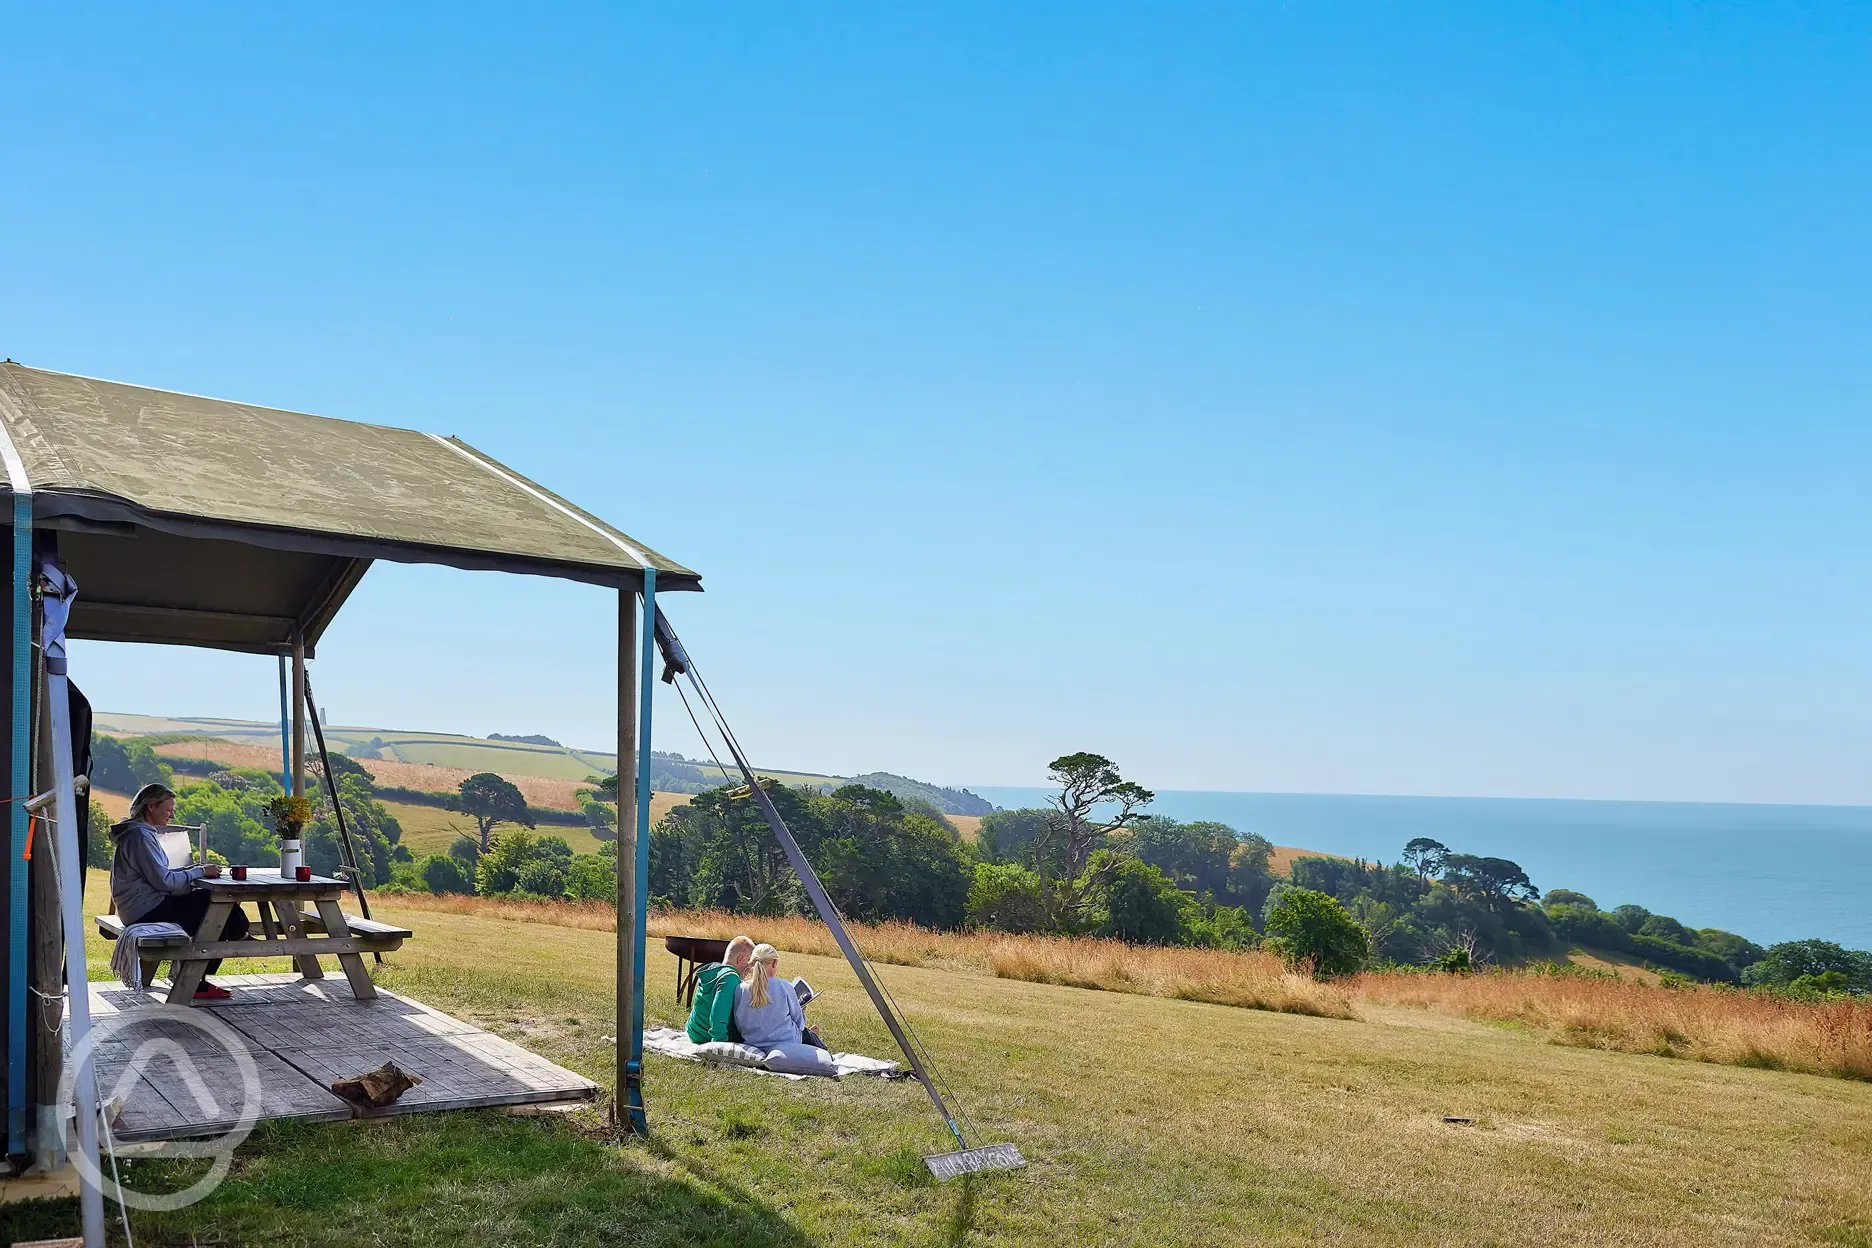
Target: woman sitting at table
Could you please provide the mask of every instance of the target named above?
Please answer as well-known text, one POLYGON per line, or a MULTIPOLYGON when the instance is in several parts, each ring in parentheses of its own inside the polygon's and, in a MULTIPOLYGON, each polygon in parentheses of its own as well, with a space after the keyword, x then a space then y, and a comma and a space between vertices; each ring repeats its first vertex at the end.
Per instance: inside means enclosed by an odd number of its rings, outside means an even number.
MULTIPOLYGON (((127 928, 137 923, 174 922, 196 938, 211 903, 209 893, 194 889, 196 880, 219 878, 221 867, 212 864, 171 868, 158 830, 167 827, 175 812, 176 794, 160 783, 145 784, 133 798, 129 818, 110 828, 115 847, 111 870, 111 891, 114 909, 127 928)), ((236 905, 215 940, 247 940, 250 923, 242 910, 236 905)), ((194 995, 196 1000, 218 1000, 230 998, 231 992, 204 979, 194 995)), ((220 967, 220 959, 208 963, 207 974, 213 974, 220 967)))

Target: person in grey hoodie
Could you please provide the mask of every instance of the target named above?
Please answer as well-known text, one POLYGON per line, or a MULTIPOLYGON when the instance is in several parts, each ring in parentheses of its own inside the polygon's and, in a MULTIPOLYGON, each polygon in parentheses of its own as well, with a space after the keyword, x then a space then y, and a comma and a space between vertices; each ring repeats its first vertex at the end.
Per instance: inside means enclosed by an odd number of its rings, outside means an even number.
MULTIPOLYGON (((220 866, 213 864, 171 868, 157 829, 167 826, 175 813, 176 795, 161 783, 145 784, 133 798, 129 818, 110 828, 115 847, 111 870, 111 892, 115 911, 127 927, 135 923, 172 922, 197 937, 210 904, 209 894, 192 888, 198 879, 219 877, 220 866)), ((251 925, 239 906, 233 909, 217 939, 224 940, 247 940, 251 925)), ((205 979, 195 994, 196 1000, 221 1000, 233 994, 205 979)), ((215 960, 208 965, 207 974, 216 973, 221 961, 215 960)))

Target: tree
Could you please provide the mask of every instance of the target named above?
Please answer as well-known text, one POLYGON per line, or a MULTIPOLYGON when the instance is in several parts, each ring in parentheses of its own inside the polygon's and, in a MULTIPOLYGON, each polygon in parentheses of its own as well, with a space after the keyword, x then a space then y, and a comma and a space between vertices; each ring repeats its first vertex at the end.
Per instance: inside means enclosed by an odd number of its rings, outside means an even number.
POLYGON ((172 775, 171 768, 161 762, 148 743, 134 738, 125 739, 94 731, 92 738, 92 762, 90 778, 95 788, 132 795, 143 785, 154 782, 169 783, 172 775))
POLYGON ((575 856, 567 873, 565 890, 567 895, 578 900, 615 902, 617 885, 616 872, 616 858, 594 853, 575 856))
POLYGON ((1444 858, 1442 880, 1461 896, 1479 902, 1492 912, 1499 913, 1518 900, 1534 900, 1540 895, 1520 865, 1506 859, 1457 854, 1451 854, 1444 858))
POLYGON ((1697 940, 1696 933, 1673 918, 1652 913, 1640 926, 1636 934, 1653 937, 1689 947, 1695 947, 1697 940))
POLYGON ((1784 987, 1803 977, 1817 977, 1837 972, 1844 976, 1848 989, 1863 992, 1872 991, 1872 953, 1846 949, 1833 942, 1811 939, 1771 945, 1761 960, 1747 968, 1743 975, 1744 982, 1751 985, 1784 987))
POLYGON ((1269 944, 1295 965, 1309 965, 1316 976, 1327 977, 1352 973, 1361 968, 1369 955, 1369 944, 1366 932, 1334 897, 1314 890, 1290 887, 1280 892, 1267 921, 1269 944))
POLYGON ((462 869, 462 864, 452 856, 440 855, 426 855, 416 863, 417 869, 430 894, 471 894, 474 890, 471 876, 462 869))
MULTIPOLYGON (((338 794, 366 886, 386 884, 390 879, 394 848, 401 840, 401 825, 375 797, 374 785, 366 772, 352 764, 353 771, 341 769, 333 756, 338 794)), ((326 787, 321 784, 311 790, 316 814, 304 833, 306 862, 319 874, 333 874, 344 861, 345 851, 326 787)))
POLYGON ((556 862, 543 858, 537 858, 521 867, 517 875, 515 891, 533 896, 547 898, 562 898, 566 893, 566 873, 556 862))
MULTIPOLYGON (((363 780, 369 786, 374 787, 374 778, 370 772, 352 758, 342 753, 329 755, 332 775, 340 780, 348 776, 363 780)), ((324 770, 317 758, 309 760, 309 767, 322 784, 324 770)))
MULTIPOLYGON (((1140 818, 1139 809, 1154 800, 1152 792, 1123 779, 1114 763, 1100 755, 1082 752, 1056 758, 1049 766, 1049 777, 1062 788, 1059 796, 1049 799, 1052 809, 1038 831, 1034 847, 1036 868, 1041 875, 1050 918, 1056 928, 1071 930, 1082 924, 1104 880, 1099 873, 1087 872, 1094 852, 1104 847, 1111 834, 1140 818)), ((1105 864, 1115 867, 1116 859, 1107 859, 1105 864)))
POLYGON ((493 829, 504 822, 532 828, 534 824, 528 812, 525 798, 514 784, 498 774, 484 771, 470 776, 460 784, 461 810, 476 820, 479 838, 479 849, 485 855, 494 845, 493 829))
POLYGON ((1156 866, 1103 849, 1093 857, 1111 856, 1117 859, 1109 868, 1095 872, 1103 879, 1100 900, 1103 915, 1095 930, 1096 935, 1144 944, 1173 944, 1185 937, 1187 911, 1193 908, 1193 900, 1156 866))
MULTIPOLYGON (((685 904, 715 907, 741 913, 776 914, 799 909, 805 904, 789 862, 756 804, 750 798, 730 796, 734 791, 723 787, 697 795, 689 804, 672 808, 653 830, 651 850, 651 892, 685 904)), ((766 792, 810 862, 821 863, 820 848, 827 835, 811 790, 774 785, 766 792)))
POLYGON ((580 811, 595 838, 601 841, 615 840, 617 836, 616 827, 616 817, 611 807, 595 800, 585 800, 580 803, 580 811))
POLYGON ((815 818, 820 840, 811 857, 831 898, 844 914, 868 920, 902 919, 940 928, 958 927, 964 922, 971 872, 954 829, 920 805, 914 808, 890 792, 852 783, 827 794, 807 795, 804 804, 815 818))
POLYGON ((1416 952, 1413 934, 1401 928, 1397 912, 1390 903, 1378 899, 1368 892, 1361 892, 1347 905, 1348 911, 1366 933, 1370 951, 1375 956, 1399 962, 1416 952))
POLYGON ((1615 922, 1628 933, 1635 934, 1650 916, 1650 912, 1644 907, 1633 904, 1625 904, 1617 907, 1610 912, 1615 922))
POLYGON ((1706 928, 1697 930, 1695 947, 1705 952, 1722 959, 1738 974, 1765 956, 1766 950, 1741 936, 1721 929, 1706 928))
POLYGON ((448 847, 447 855, 463 864, 465 869, 472 874, 481 854, 480 844, 475 838, 464 835, 455 838, 448 847))
POLYGON ((977 836, 976 847, 983 861, 993 863, 1017 863, 1033 867, 1033 847, 1052 812, 1044 809, 1024 808, 996 811, 983 817, 977 836))
POLYGON ((1571 905, 1594 911, 1598 909, 1596 901, 1584 894, 1570 889, 1551 889, 1542 898, 1542 906, 1549 907, 1560 905, 1571 905))
POLYGON ((1414 870, 1422 877, 1427 879, 1441 874, 1444 862, 1450 853, 1448 847, 1437 841, 1426 837, 1418 837, 1407 842, 1402 855, 1403 862, 1414 870))
POLYGON ((538 843, 530 833, 516 831, 501 836, 481 854, 476 869, 476 893, 487 896, 513 892, 518 887, 521 873, 536 857, 538 843))
POLYGON ((109 836, 110 820, 100 804, 93 802, 88 807, 87 841, 85 855, 87 867, 108 869, 112 864, 115 847, 109 836))
POLYGON ((1028 933, 1045 929, 1048 919, 1039 878, 1031 869, 1016 864, 983 862, 976 864, 967 898, 966 917, 970 926, 1014 933, 1028 933))

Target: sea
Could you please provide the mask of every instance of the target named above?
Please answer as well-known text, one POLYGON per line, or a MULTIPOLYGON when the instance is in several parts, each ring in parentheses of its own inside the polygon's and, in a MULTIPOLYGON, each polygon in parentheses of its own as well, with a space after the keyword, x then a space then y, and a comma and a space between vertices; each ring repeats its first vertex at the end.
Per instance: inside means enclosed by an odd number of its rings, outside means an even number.
MULTIPOLYGON (((1730 930, 1762 944, 1817 937, 1857 949, 1872 949, 1872 807, 1261 793, 1208 791, 1159 791, 1149 811, 1183 821, 1214 820, 1288 846, 1389 863, 1397 861, 1406 842, 1420 836, 1435 838, 1456 852, 1512 859, 1542 891, 1562 887, 1588 894, 1604 909, 1631 902, 1689 925, 1730 930)), ((971 791, 1002 808, 1041 806, 1054 789, 969 785, 971 791)))

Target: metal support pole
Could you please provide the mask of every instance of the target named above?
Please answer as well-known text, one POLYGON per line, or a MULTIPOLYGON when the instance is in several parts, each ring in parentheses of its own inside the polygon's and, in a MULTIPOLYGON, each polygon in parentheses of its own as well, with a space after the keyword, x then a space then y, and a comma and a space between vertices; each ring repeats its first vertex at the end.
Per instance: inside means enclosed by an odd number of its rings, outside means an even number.
MULTIPOLYGON (((43 814, 32 836, 33 852, 30 867, 32 925, 31 976, 28 1016, 29 1053, 33 1054, 32 1083, 33 1116, 31 1126, 35 1164, 48 1174, 66 1163, 63 1105, 58 1102, 64 1055, 60 1037, 64 1013, 64 946, 62 920, 62 902, 54 828, 43 814)), ((50 702, 36 686, 35 736, 33 793, 51 792, 56 786, 56 773, 51 751, 53 735, 50 702)), ((42 682, 43 673, 35 669, 35 677, 42 682)), ((39 629, 35 619, 35 649, 39 629)))
MULTIPOLYGON (((50 709, 56 843, 63 902, 68 1019, 73 1047, 84 1041, 90 1029, 80 845, 74 780, 67 667, 62 612, 56 629, 46 628, 44 693, 50 709)), ((74 1072, 74 1114, 79 1154, 88 1161, 93 1175, 98 1174, 98 1103, 93 1062, 86 1062, 74 1072)), ((102 1189, 89 1176, 81 1176, 80 1207, 85 1248, 104 1248, 102 1189)), ((75 586, 60 576, 67 590, 66 611, 75 586)), ((49 574, 56 572, 55 565, 47 564, 49 574)))
MULTIPOLYGON (((352 887, 364 919, 369 920, 372 916, 355 844, 341 804, 321 722, 317 712, 317 701, 311 686, 308 673, 305 679, 306 700, 321 768, 340 836, 339 844, 344 867, 349 869, 352 887)), ((380 965, 383 961, 381 951, 372 951, 375 962, 380 965)))
MULTIPOLYGON (((633 835, 632 953, 633 1007, 628 1026, 631 1046, 631 1069, 638 1073, 637 1099, 632 1108, 632 1128, 641 1134, 647 1134, 647 1120, 641 1096, 645 973, 651 794, 651 765, 655 640, 655 568, 645 567, 643 575, 636 771, 633 807, 633 835)), ((619 757, 620 774, 626 761, 619 757)))
POLYGON ((637 755, 638 643, 636 595, 626 588, 619 591, 618 662, 618 825, 616 988, 617 1015, 616 1062, 618 1077, 612 1112, 615 1125, 640 1133, 648 1132, 641 1087, 642 1058, 641 1031, 643 978, 640 967, 643 938, 639 911, 637 785, 631 762, 637 755))
POLYGON ((291 732, 289 714, 288 664, 286 655, 280 655, 278 659, 278 670, 280 705, 280 723, 282 758, 281 785, 283 792, 292 793, 291 732))
POLYGON ((292 644, 292 703, 291 726, 291 776, 290 793, 295 796, 305 796, 306 733, 305 728, 305 652, 303 635, 295 625, 292 644))
POLYGON ((8 1153, 16 1155, 25 1151, 27 1048, 26 1043, 29 925, 28 865, 23 859, 29 823, 22 801, 32 793, 30 698, 35 668, 32 650, 32 492, 24 467, 9 437, 0 428, 0 454, 4 456, 13 495, 13 570, 11 590, 11 688, 10 849, 5 877, 8 887, 6 1132, 8 1153))

